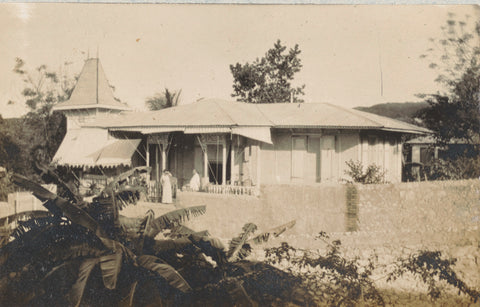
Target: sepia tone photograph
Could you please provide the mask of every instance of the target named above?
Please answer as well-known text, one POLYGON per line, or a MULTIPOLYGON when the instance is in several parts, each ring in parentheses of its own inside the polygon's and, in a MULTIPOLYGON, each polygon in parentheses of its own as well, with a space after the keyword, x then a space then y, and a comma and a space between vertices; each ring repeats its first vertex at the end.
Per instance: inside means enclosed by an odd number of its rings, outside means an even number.
POLYGON ((474 5, 167 4, 75 3, 0 3, 0 266, 0 306, 480 306, 480 5, 474 5))

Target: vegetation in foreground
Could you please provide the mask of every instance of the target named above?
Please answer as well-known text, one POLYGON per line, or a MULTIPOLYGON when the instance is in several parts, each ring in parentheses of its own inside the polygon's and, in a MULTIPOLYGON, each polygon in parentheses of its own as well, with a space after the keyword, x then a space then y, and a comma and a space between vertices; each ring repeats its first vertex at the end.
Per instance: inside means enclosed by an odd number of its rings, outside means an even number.
POLYGON ((45 169, 42 178, 59 186, 60 196, 50 192, 27 178, 17 175, 12 176, 15 183, 29 190, 43 202, 48 211, 26 212, 4 218, 0 221, 3 225, 17 223, 10 236, 3 237, 0 253, 0 306, 77 306, 81 305, 112 306, 212 306, 304 305, 306 294, 302 292, 298 278, 265 263, 243 260, 251 251, 250 244, 261 243, 293 226, 294 221, 251 238, 257 226, 247 223, 238 237, 232 239, 227 250, 217 238, 209 236, 207 231, 197 232, 180 225, 182 222, 205 212, 205 205, 179 209, 156 218, 151 210, 142 218, 129 218, 118 214, 124 206, 135 204, 141 193, 140 188, 121 184, 128 176, 141 169, 132 170, 117 177, 91 202, 84 202, 51 170, 45 169), (156 239, 159 233, 165 234, 166 238, 156 239))
MULTIPOLYGON (((320 232, 317 237, 328 245, 325 253, 317 251, 296 248, 284 242, 281 246, 266 249, 266 263, 272 264, 285 269, 285 271, 301 279, 303 286, 308 294, 307 303, 312 306, 354 306, 358 305, 377 306, 385 306, 384 291, 375 287, 375 281, 372 275, 377 267, 375 255, 362 261, 358 258, 348 259, 342 255, 340 240, 331 241, 328 235, 324 232, 320 232)), ((469 286, 459 278, 453 268, 457 259, 445 258, 440 251, 421 250, 411 254, 405 258, 400 258, 390 265, 393 269, 385 276, 386 282, 392 282, 408 274, 427 285, 427 295, 432 303, 444 298, 451 299, 451 289, 456 290, 458 294, 468 298, 472 302, 477 302, 480 298, 480 292, 469 286)))
MULTIPOLYGON (((59 188, 59 197, 24 177, 17 175, 12 176, 15 183, 32 191, 44 204, 48 211, 25 212, 0 219, 2 225, 15 225, 0 243, 0 305, 31 306, 57 305, 64 306, 94 305, 109 306, 309 306, 353 306, 359 304, 385 306, 384 292, 376 286, 372 275, 378 266, 374 256, 366 260, 344 258, 340 241, 331 241, 326 233, 322 232, 316 237, 327 244, 327 252, 300 249, 283 242, 281 246, 266 249, 266 257, 264 262, 246 260, 252 249, 252 244, 260 244, 296 225, 294 221, 255 235, 257 225, 246 223, 240 234, 231 240, 227 250, 220 240, 211 236, 206 230, 197 232, 182 225, 184 221, 204 213, 207 207, 201 206, 178 209, 156 218, 151 210, 142 218, 128 218, 120 214, 123 207, 134 204, 140 198, 141 188, 124 184, 127 177, 144 168, 134 169, 117 177, 91 202, 86 202, 70 190, 54 171, 43 168, 42 178, 48 182, 55 182, 59 188)), ((453 269, 456 260, 443 257, 439 251, 418 251, 405 258, 397 259, 385 279, 390 282, 409 274, 427 285, 429 298, 434 302, 450 295, 449 289, 454 289, 474 303, 480 298, 480 293, 460 279, 453 269)))

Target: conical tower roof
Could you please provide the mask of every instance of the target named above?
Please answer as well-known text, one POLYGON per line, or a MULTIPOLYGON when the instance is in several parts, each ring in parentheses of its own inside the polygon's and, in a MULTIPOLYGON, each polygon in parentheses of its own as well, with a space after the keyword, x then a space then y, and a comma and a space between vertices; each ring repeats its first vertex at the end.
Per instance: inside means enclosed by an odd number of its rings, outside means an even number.
POLYGON ((96 108, 116 110, 131 110, 128 106, 116 100, 115 100, 112 89, 109 84, 99 60, 96 58, 87 59, 81 72, 76 85, 69 100, 58 104, 54 106, 53 110, 63 110, 86 109, 96 108))

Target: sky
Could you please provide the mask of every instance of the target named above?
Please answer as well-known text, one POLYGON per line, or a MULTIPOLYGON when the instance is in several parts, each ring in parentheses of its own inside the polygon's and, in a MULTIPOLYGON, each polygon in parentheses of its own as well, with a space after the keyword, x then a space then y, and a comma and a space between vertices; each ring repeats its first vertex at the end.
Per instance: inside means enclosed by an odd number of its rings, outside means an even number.
POLYGON ((326 102, 346 107, 366 106, 387 102, 420 101, 415 95, 419 93, 432 93, 443 89, 433 81, 438 73, 428 68, 430 61, 419 57, 431 46, 428 38, 442 38, 442 29, 450 12, 462 19, 467 13, 472 21, 480 19, 480 8, 469 5, 448 6, 414 5, 403 6, 391 5, 378 6, 366 5, 233 5, 127 4, 12 4, 0 3, 0 114, 4 117, 20 117, 26 110, 20 93, 23 88, 22 80, 12 72, 16 56, 24 59, 29 70, 45 64, 52 70, 62 70, 71 75, 79 74, 86 57, 99 57, 110 84, 115 86, 115 95, 137 110, 145 110, 145 99, 165 89, 182 90, 181 103, 186 104, 202 98, 221 98, 231 100, 233 79, 229 68, 230 64, 250 62, 264 55, 278 38, 288 47, 299 45, 303 69, 296 75, 294 84, 305 84, 305 102, 326 102), (73 63, 65 68, 64 62, 73 63))

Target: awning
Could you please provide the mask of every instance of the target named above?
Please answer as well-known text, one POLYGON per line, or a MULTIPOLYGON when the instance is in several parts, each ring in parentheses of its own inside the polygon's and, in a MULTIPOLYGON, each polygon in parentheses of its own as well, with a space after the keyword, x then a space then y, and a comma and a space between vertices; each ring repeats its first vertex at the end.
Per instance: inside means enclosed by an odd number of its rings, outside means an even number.
POLYGON ((231 132, 231 128, 227 127, 186 127, 184 131, 185 134, 199 134, 218 133, 229 133, 231 132))
POLYGON ((271 137, 271 134, 270 127, 233 127, 232 130, 232 134, 235 134, 239 135, 255 140, 270 144, 273 144, 271 137))
POLYGON ((138 146, 141 140, 137 139, 116 139, 109 136, 107 129, 93 128, 83 128, 79 129, 69 130, 65 136, 51 163, 52 164, 76 167, 85 167, 106 166, 111 167, 121 165, 131 165, 131 158, 138 146))
POLYGON ((165 133, 172 132, 180 131, 184 131, 184 128, 180 127, 112 127, 114 128, 109 128, 110 131, 122 131, 135 132, 139 132, 143 134, 165 133))
POLYGON ((109 141, 101 150, 100 154, 95 164, 98 166, 108 167, 120 165, 124 165, 131 166, 131 159, 141 141, 140 139, 115 139, 109 141))

